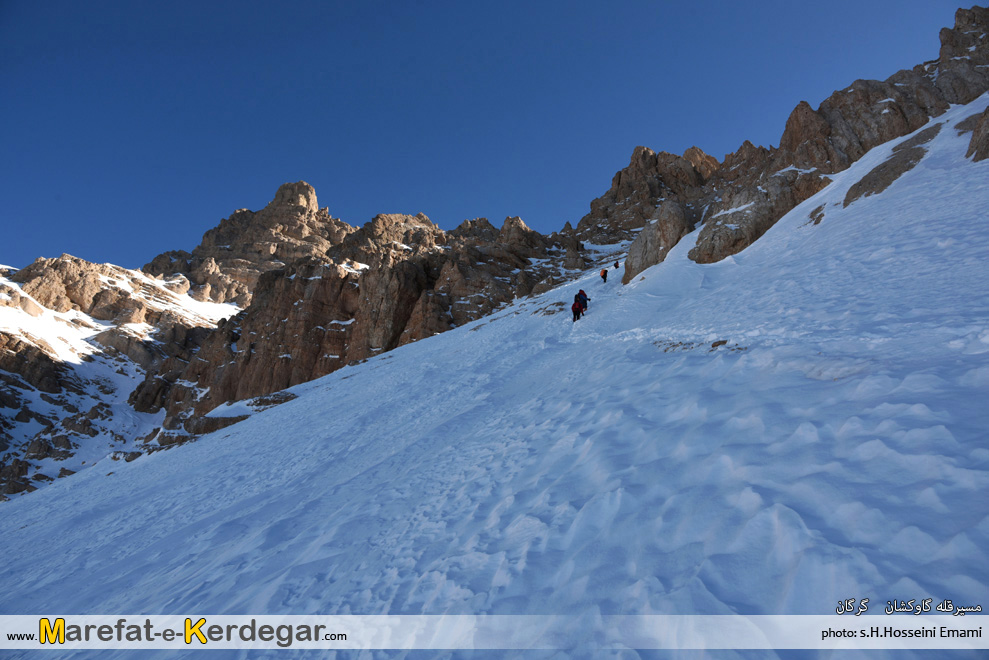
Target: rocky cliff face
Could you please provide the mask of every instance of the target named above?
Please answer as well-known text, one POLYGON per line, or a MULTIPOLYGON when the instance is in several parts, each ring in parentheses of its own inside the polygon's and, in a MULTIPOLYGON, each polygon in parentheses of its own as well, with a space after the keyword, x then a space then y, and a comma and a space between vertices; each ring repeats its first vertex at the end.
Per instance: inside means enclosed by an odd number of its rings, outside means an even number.
MULTIPOLYGON (((574 236, 563 233, 546 237, 528 228, 520 218, 508 218, 499 231, 484 218, 469 221, 446 233, 423 215, 382 214, 360 228, 347 229, 321 253, 299 257, 280 268, 262 272, 248 292, 252 301, 243 312, 223 323, 190 353, 172 356, 136 388, 131 400, 137 410, 150 413, 165 411, 163 427, 146 440, 159 444, 181 443, 202 430, 202 415, 225 402, 262 397, 402 345, 432 336, 481 317, 514 298, 550 288, 568 277, 568 265, 580 248, 574 236)), ((237 236, 228 238, 236 246, 237 236)))
MULTIPOLYGON (((757 147, 747 142, 719 164, 694 146, 681 157, 636 147, 628 167, 616 174, 609 192, 591 203, 591 212, 578 223, 577 238, 598 243, 628 240, 642 230, 631 250, 623 279, 626 283, 645 268, 663 261, 675 237, 684 236, 684 219, 692 228, 702 225, 689 257, 700 263, 716 262, 747 247, 765 233, 781 216, 831 182, 827 176, 844 170, 869 150, 880 144, 913 132, 954 104, 968 103, 989 89, 989 8, 959 9, 954 28, 941 30, 939 58, 897 73, 885 81, 859 80, 829 96, 816 110, 804 101, 798 104, 787 121, 778 148, 757 147), (671 213, 668 202, 675 202, 683 213, 671 213)), ((985 123, 973 127, 971 156, 985 158, 985 123)), ((911 160, 906 153, 887 169, 887 179, 898 168, 908 167, 911 160)))
MULTIPOLYGON (((665 152, 657 153, 640 145, 633 152, 629 166, 617 173, 608 192, 591 202, 591 212, 578 222, 576 233, 579 240, 597 244, 613 243, 632 237, 634 232, 656 218, 657 210, 666 199, 676 201, 684 207, 693 222, 698 218, 694 203, 700 199, 704 177, 691 160, 665 152)), ((705 171, 710 171, 712 158, 694 147, 690 153, 705 171)))

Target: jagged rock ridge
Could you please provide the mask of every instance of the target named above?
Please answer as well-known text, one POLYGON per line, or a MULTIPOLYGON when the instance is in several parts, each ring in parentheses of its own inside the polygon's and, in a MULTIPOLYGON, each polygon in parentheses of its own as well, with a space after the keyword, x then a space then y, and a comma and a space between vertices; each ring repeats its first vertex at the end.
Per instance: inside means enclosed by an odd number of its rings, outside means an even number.
POLYGON ((232 302, 244 308, 250 301, 251 292, 262 272, 280 268, 293 261, 308 257, 321 257, 332 246, 340 242, 355 228, 331 216, 326 208, 319 209, 314 189, 304 182, 282 184, 271 202, 261 211, 238 210, 204 235, 201 244, 191 252, 173 251, 163 253, 144 266, 143 270, 153 276, 185 276, 191 281, 193 298, 218 302, 232 302))
MULTIPOLYGON (((633 245, 623 279, 625 283, 645 268, 662 261, 671 246, 684 235, 683 222, 691 229, 702 225, 689 257, 700 264, 718 261, 747 247, 769 229, 781 216, 831 182, 828 176, 844 170, 869 150, 892 139, 911 133, 947 110, 950 105, 968 103, 989 89, 989 8, 958 9, 955 27, 941 30, 939 58, 895 74, 885 81, 859 80, 829 96, 816 111, 806 102, 799 103, 790 115, 777 148, 758 147, 747 141, 720 163, 694 146, 682 157, 637 146, 627 167, 615 175, 610 191, 591 203, 591 212, 576 225, 579 240, 610 244, 638 236, 639 245, 633 245)), ((986 157, 986 122, 973 129, 971 157, 986 157)), ((900 155, 901 169, 911 159, 900 155)))

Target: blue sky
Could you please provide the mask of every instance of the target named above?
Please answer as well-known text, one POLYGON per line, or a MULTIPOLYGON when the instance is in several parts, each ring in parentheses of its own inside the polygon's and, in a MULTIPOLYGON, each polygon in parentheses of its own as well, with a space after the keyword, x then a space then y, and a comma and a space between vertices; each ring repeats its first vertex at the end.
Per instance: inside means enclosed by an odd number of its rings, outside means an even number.
POLYGON ((531 226, 545 233, 581 219, 638 145, 678 153, 695 144, 720 160, 747 139, 766 146, 778 144, 786 118, 801 99, 814 105, 857 78, 883 78, 938 55, 940 28, 952 25, 957 2, 933 0, 794 2, 373 2, 29 2, 0 0, 0 191, 2 195, 0 263, 21 267, 37 257, 67 253, 136 268, 164 250, 194 248, 204 232, 239 208, 261 209, 283 182, 307 180, 332 215, 359 226, 378 213, 424 213, 446 230, 469 218, 487 217, 499 226, 507 215, 519 215, 531 226))

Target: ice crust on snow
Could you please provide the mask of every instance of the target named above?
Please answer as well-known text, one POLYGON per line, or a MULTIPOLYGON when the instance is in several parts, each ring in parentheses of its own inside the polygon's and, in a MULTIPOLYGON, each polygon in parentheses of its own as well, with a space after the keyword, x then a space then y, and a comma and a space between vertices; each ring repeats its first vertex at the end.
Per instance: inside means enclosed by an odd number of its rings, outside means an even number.
MULTIPOLYGON (((596 268, 557 290, 510 305, 486 318, 291 389, 299 397, 178 449, 68 479, 3 506, 0 529, 6 563, 0 568, 1 614, 47 612, 115 613, 564 614, 589 618, 610 614, 823 614, 844 598, 947 598, 966 603, 984 602, 989 578, 989 409, 985 406, 989 372, 988 164, 965 161, 966 139, 947 129, 932 140, 922 161, 881 193, 841 207, 847 189, 891 154, 896 141, 875 149, 790 213, 747 250, 710 266, 688 261, 689 236, 628 286, 601 282, 596 268), (583 287, 592 297, 588 315, 576 323, 554 310, 583 287), (806 224, 810 210, 827 208, 820 225, 806 224)), ((938 118, 950 125, 989 105, 985 96, 938 118)), ((921 652, 869 652, 868 658, 921 657, 921 652)), ((754 657, 743 653, 711 651, 703 657, 754 657)), ((593 642, 593 624, 575 645, 593 642)), ((236 651, 214 651, 210 657, 240 657, 236 651)))

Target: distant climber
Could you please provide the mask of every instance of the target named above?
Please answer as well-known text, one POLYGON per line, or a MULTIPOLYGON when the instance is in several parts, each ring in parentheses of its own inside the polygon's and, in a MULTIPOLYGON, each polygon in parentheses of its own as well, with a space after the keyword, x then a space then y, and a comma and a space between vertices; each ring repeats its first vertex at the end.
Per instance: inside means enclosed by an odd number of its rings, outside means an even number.
POLYGON ((601 276, 604 283, 605 281, 605 284, 607 280, 608 270, 607 269, 602 269, 600 273, 601 276))
POLYGON ((619 269, 619 261, 616 261, 614 264, 614 268, 617 269, 619 269))
POLYGON ((582 313, 585 313, 588 307, 589 298, 582 288, 575 296, 575 302, 578 302, 580 304, 582 313))
POLYGON ((575 299, 575 302, 572 304, 571 309, 573 313, 573 321, 578 320, 583 312, 583 308, 580 303, 580 302, 575 299))

